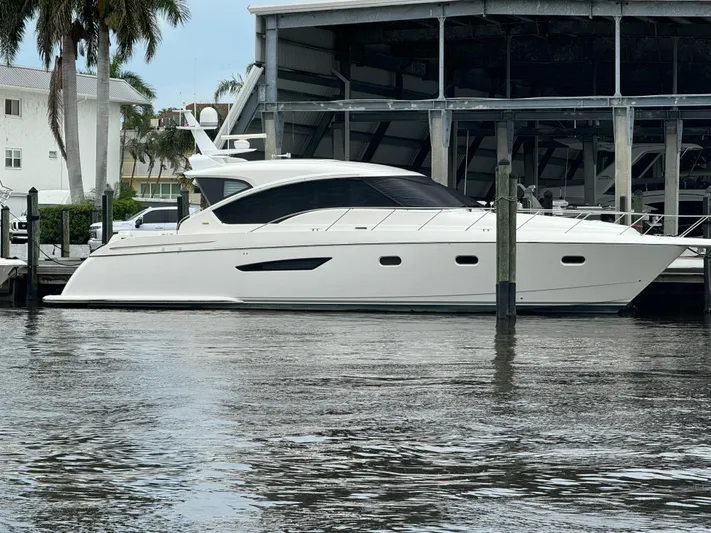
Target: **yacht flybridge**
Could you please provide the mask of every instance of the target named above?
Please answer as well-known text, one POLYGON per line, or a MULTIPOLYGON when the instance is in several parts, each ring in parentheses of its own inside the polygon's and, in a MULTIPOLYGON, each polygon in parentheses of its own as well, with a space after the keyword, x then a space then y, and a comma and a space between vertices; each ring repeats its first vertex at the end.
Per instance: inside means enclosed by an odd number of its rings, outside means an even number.
MULTIPOLYGON (((496 280, 495 213, 417 173, 382 165, 326 160, 229 161, 219 154, 220 161, 185 173, 198 182, 217 180, 230 188, 224 198, 180 222, 177 234, 114 238, 82 263, 59 296, 45 297, 47 303, 65 306, 288 309, 489 312, 495 309, 496 280)), ((603 222, 518 213, 517 307, 522 311, 616 312, 623 308, 689 247, 711 245, 711 241, 642 235, 632 227, 603 222)))

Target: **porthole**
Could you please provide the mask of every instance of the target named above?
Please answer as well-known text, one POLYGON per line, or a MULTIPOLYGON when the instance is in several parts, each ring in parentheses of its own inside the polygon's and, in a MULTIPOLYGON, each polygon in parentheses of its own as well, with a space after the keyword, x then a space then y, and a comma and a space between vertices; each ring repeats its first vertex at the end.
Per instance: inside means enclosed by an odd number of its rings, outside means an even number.
POLYGON ((384 256, 380 258, 380 264, 384 266, 397 266, 401 264, 402 262, 401 258, 397 256, 384 256))
POLYGON ((464 255, 462 256, 457 256, 456 259, 456 263, 459 265, 475 265, 479 263, 478 257, 469 255, 464 255))
POLYGON ((581 265, 585 263, 586 261, 585 257, 581 256, 564 256, 562 259, 562 263, 565 265, 581 265))

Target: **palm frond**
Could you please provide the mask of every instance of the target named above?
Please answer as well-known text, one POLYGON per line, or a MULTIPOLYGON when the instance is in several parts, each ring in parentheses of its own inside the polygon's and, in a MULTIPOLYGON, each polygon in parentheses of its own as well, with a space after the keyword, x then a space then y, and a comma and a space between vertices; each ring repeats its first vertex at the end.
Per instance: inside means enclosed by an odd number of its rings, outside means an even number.
POLYGON ((67 156, 64 141, 62 134, 63 120, 62 87, 62 76, 61 72, 62 66, 62 61, 60 56, 55 59, 55 66, 51 74, 48 101, 48 108, 47 112, 49 127, 62 155, 65 160, 67 156))
POLYGON ((236 95, 242 88, 244 83, 240 75, 232 75, 232 77, 221 81, 218 85, 214 94, 214 99, 216 102, 226 95, 236 95))

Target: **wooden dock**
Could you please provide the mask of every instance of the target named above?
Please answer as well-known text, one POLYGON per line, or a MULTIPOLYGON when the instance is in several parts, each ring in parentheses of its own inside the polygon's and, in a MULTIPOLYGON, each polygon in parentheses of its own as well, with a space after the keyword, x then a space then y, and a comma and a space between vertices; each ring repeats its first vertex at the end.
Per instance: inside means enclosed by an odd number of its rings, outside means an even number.
MULTIPOLYGON (((39 261, 37 269, 39 290, 39 298, 51 294, 59 294, 83 260, 79 258, 53 258, 39 261)), ((25 306, 27 288, 26 281, 28 268, 24 267, 17 270, 14 276, 0 287, 0 304, 19 306, 25 306)))

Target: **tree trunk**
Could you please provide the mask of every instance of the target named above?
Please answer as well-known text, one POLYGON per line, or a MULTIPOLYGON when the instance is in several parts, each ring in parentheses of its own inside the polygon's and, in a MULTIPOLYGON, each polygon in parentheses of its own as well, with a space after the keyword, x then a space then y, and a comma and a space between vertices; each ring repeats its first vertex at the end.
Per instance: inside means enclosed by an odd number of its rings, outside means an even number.
POLYGON ((134 185, 134 179, 137 163, 137 158, 134 158, 134 159, 131 176, 130 184, 130 188, 133 189, 134 185))
MULTIPOLYGON (((163 163, 162 159, 159 163, 159 171, 155 184, 157 186, 159 184, 164 166, 163 163)), ((151 195, 152 198, 154 196, 152 192, 151 195)))
POLYGON ((109 96, 110 54, 109 29, 102 19, 99 23, 97 57, 97 101, 96 130, 96 165, 95 188, 97 192, 95 196, 95 206, 101 207, 101 199, 100 192, 104 190, 108 183, 107 169, 108 151, 109 117, 109 96))
MULTIPOLYGON (((69 32, 63 37, 62 46, 62 76, 65 138, 66 150, 67 155, 66 159, 71 200, 75 204, 84 203, 84 191, 82 177, 78 125, 78 116, 76 64, 76 55, 72 37, 69 32)), ((101 190, 96 193, 101 195, 101 190)))
POLYGON ((119 170, 119 174, 118 178, 119 184, 122 184, 123 172, 123 166, 125 155, 126 134, 126 130, 122 129, 121 145, 120 152, 119 170))

